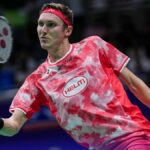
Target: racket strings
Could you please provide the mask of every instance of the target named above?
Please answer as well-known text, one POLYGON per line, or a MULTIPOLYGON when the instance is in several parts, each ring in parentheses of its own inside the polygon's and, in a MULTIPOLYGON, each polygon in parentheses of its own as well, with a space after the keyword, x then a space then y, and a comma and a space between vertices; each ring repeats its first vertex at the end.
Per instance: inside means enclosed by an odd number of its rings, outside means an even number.
POLYGON ((11 28, 7 20, 8 19, 4 19, 6 18, 0 16, 0 63, 5 63, 7 61, 10 56, 12 48, 12 44, 13 40, 12 35, 11 28))

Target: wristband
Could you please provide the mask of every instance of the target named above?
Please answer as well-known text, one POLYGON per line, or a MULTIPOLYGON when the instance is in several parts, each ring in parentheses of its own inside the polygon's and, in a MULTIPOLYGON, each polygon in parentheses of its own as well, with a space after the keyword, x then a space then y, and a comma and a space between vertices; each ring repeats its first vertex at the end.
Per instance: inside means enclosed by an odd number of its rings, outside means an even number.
POLYGON ((0 118, 0 128, 1 130, 4 126, 4 122, 2 118, 0 118))

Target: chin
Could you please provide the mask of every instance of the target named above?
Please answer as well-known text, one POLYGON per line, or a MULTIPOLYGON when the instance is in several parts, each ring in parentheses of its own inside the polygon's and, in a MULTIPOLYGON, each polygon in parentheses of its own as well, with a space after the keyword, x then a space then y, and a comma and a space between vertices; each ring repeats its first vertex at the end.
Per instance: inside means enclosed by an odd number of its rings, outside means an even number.
POLYGON ((45 45, 46 44, 41 44, 42 49, 46 49, 45 50, 49 49, 49 46, 45 45))

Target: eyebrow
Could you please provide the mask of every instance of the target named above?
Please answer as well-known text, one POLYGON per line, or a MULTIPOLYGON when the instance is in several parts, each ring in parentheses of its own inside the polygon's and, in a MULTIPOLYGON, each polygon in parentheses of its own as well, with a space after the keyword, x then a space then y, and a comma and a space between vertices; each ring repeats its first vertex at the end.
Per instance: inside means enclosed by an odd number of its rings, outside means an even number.
POLYGON ((56 22, 54 20, 50 20, 42 19, 38 19, 38 23, 39 21, 46 22, 56 22))
POLYGON ((46 20, 40 19, 39 18, 38 23, 42 22, 47 23, 58 23, 56 21, 52 20, 46 20))

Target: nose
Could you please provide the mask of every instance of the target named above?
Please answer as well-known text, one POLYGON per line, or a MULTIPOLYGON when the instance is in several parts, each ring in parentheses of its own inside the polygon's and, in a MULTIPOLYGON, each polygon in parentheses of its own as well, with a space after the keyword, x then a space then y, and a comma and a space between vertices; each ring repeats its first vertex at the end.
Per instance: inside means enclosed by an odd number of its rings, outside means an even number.
POLYGON ((41 28, 41 31, 45 33, 49 32, 48 31, 48 27, 45 25, 44 24, 41 28))

